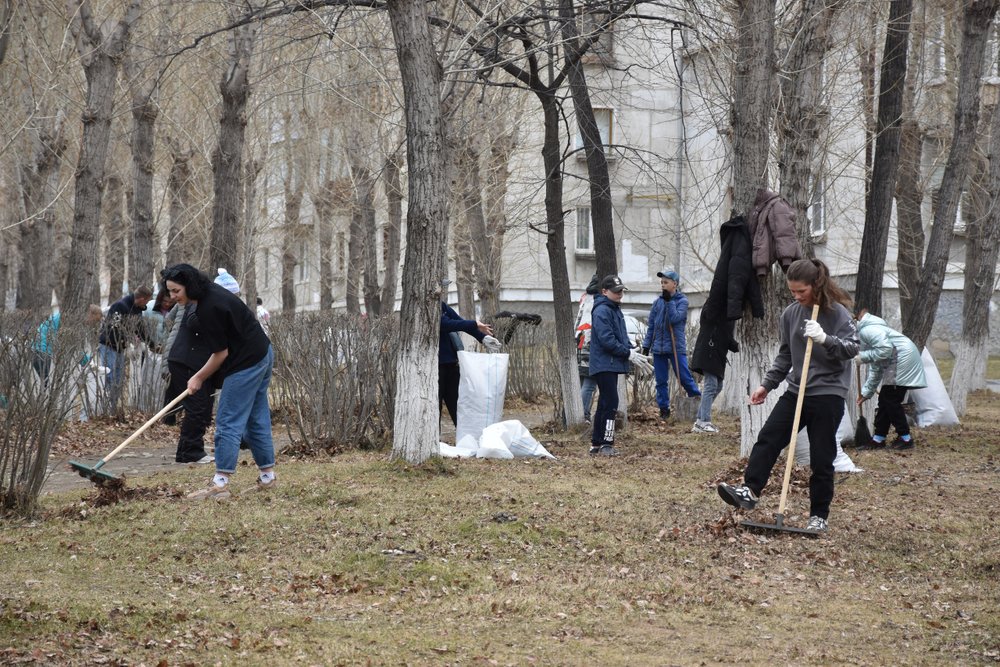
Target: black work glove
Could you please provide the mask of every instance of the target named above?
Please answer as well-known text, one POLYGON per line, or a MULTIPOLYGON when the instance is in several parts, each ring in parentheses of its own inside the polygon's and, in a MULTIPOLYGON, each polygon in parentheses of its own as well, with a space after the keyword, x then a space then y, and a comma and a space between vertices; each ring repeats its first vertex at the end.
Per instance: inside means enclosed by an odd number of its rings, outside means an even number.
POLYGON ((649 356, 649 352, 650 348, 648 347, 643 347, 642 350, 642 354, 645 356, 649 356))

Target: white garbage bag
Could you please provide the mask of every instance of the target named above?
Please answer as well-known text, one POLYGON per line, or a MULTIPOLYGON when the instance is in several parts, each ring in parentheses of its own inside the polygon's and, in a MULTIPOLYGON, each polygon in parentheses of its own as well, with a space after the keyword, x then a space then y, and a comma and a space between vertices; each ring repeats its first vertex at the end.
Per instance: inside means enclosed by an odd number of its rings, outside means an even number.
MULTIPOLYGON (((842 448, 842 443, 846 436, 852 433, 853 428, 848 411, 846 409, 835 436, 837 449, 837 454, 834 461, 835 472, 864 472, 864 470, 856 466, 853 461, 842 448)), ((805 466, 810 464, 810 443, 808 437, 807 430, 803 428, 797 435, 795 450, 796 464, 805 466)))
POLYGON ((442 458, 467 458, 475 456, 475 451, 449 445, 443 442, 439 442, 439 453, 442 458))
POLYGON ((534 438, 526 427, 518 420, 509 420, 493 424, 485 428, 480 439, 480 449, 484 442, 493 442, 495 438, 499 439, 511 453, 515 457, 554 458, 539 441, 534 438))
POLYGON ((921 356, 927 382, 927 388, 909 390, 908 395, 915 405, 917 413, 916 422, 918 427, 926 427, 931 425, 946 426, 954 426, 959 425, 959 420, 947 392, 933 357, 925 347, 921 356))
POLYGON ((505 443, 499 433, 495 432, 484 432, 480 440, 480 446, 476 453, 477 458, 494 459, 513 459, 514 456, 505 443))
POLYGON ((509 355, 505 353, 478 353, 459 350, 458 355, 461 375, 457 408, 456 442, 460 443, 469 435, 477 442, 486 427, 501 420, 502 416, 509 360, 509 355))

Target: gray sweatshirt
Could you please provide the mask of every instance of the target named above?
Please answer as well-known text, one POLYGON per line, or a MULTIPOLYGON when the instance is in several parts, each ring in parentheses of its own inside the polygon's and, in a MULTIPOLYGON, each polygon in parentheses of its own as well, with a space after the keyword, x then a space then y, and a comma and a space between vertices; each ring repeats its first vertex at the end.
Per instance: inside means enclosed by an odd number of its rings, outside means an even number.
MULTIPOLYGON (((836 303, 831 307, 821 310, 817 321, 827 336, 822 346, 814 343, 807 378, 806 396, 838 395, 846 399, 850 389, 852 366, 849 361, 859 353, 860 342, 853 318, 843 305, 836 303)), ((807 340, 804 334, 805 321, 811 318, 811 309, 794 303, 784 309, 779 324, 781 342, 778 354, 761 384, 769 391, 778 387, 783 380, 788 381, 788 391, 798 394, 807 340)))

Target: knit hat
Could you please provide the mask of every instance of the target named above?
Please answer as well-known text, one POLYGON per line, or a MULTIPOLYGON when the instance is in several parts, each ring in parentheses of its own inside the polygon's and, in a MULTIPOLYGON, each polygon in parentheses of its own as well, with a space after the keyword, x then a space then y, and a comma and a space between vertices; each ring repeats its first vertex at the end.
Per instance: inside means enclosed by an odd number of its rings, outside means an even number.
POLYGON ((224 268, 218 268, 218 275, 215 279, 214 282, 234 294, 240 294, 240 289, 239 285, 233 276, 224 268))

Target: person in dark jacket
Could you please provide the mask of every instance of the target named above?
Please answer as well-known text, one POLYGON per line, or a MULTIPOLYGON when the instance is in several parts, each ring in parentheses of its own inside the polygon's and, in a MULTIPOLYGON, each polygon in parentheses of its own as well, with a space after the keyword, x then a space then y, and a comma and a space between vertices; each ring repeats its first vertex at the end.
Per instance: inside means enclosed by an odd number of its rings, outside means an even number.
POLYGON ((711 421, 711 411, 714 400, 722 390, 728 352, 739 352, 739 346, 734 337, 734 322, 742 317, 748 304, 754 317, 761 318, 764 312, 759 284, 754 274, 752 263, 752 245, 745 217, 735 216, 720 227, 721 252, 706 301, 702 308, 699 323, 699 331, 691 361, 691 370, 703 376, 702 395, 692 433, 717 433, 718 429, 711 421))
POLYGON ((668 419, 670 415, 669 379, 672 367, 688 397, 699 397, 701 393, 688 367, 685 330, 687 321, 688 299, 679 288, 680 276, 675 270, 657 272, 663 293, 652 304, 642 351, 645 356, 652 352, 656 389, 656 397, 661 419, 668 419))
POLYGON ((259 472, 255 490, 270 490, 277 484, 274 469, 275 462, 268 392, 275 354, 254 313, 241 299, 221 286, 213 283, 209 277, 188 264, 178 264, 168 268, 161 274, 170 293, 177 303, 186 306, 185 318, 181 326, 202 339, 210 352, 208 360, 187 381, 187 391, 196 394, 209 382, 214 386, 222 385, 216 414, 215 447, 216 473, 207 487, 187 495, 192 500, 216 499, 230 498, 229 481, 237 466, 241 439, 245 437, 259 472))
POLYGON ((628 372, 630 361, 644 369, 651 369, 648 359, 631 347, 624 319, 620 306, 626 287, 617 275, 609 275, 601 281, 601 294, 595 297, 591 316, 592 324, 589 365, 590 376, 596 380, 599 397, 593 420, 590 455, 617 456, 619 452, 614 446, 615 420, 618 407, 618 375, 628 372))
POLYGON ((118 411, 124 381, 125 364, 126 360, 125 353, 130 342, 137 337, 145 340, 149 338, 142 321, 142 314, 153 294, 149 287, 141 286, 131 294, 126 295, 111 305, 103 321, 99 337, 99 363, 109 369, 105 382, 105 414, 112 414, 118 411))
MULTIPOLYGON (((501 343, 493 335, 493 330, 490 325, 476 320, 468 320, 461 318, 455 310, 442 301, 441 306, 441 316, 439 350, 439 405, 443 402, 452 420, 453 424, 457 426, 457 407, 460 379, 460 370, 457 353, 462 347, 458 332, 464 332, 474 337, 492 351, 499 351, 501 343)), ((444 287, 451 282, 446 280, 441 282, 444 287)))

